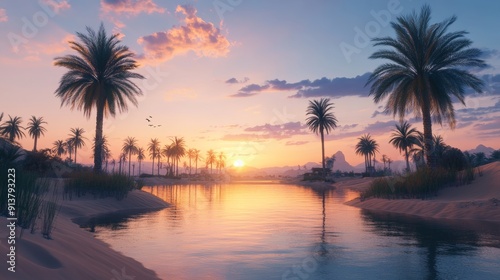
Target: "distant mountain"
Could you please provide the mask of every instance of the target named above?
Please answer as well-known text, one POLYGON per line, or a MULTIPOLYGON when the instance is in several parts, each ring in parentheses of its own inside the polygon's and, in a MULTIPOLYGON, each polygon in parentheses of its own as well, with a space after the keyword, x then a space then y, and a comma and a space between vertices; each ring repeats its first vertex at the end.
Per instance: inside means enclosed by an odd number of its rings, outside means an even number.
POLYGON ((490 156, 493 151, 495 151, 495 149, 490 147, 487 147, 481 144, 474 149, 473 149, 467 151, 472 154, 473 153, 477 153, 482 152, 488 157, 490 156))
MULTIPOLYGON (((342 151, 339 151, 334 154, 335 158, 334 166, 333 167, 333 171, 335 171, 339 170, 343 172, 348 172, 353 171, 357 172, 360 170, 358 170, 346 161, 344 154, 343 155, 342 151)), ((364 168, 364 163, 363 165, 363 170, 364 168)))

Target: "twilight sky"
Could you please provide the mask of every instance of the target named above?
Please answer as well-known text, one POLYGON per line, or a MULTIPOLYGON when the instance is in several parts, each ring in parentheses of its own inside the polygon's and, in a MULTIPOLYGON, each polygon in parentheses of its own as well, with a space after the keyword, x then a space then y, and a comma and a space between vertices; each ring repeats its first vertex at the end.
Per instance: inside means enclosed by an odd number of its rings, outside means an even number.
MULTIPOLYGON (((0 86, 1 103, 0 112, 4 112, 4 122, 8 115, 22 117, 24 127, 31 115, 45 117, 47 134, 39 140, 39 148, 50 148, 55 140, 68 138, 70 128, 84 127, 87 144, 78 154, 78 162, 91 163, 91 141, 95 132, 95 113, 87 120, 82 112, 61 106, 54 92, 65 69, 53 67, 53 58, 71 53, 67 41, 75 38, 75 32, 85 32, 85 25, 96 30, 102 21, 109 33, 120 33, 122 40, 136 55, 141 66, 137 71, 147 79, 136 81, 143 91, 138 107, 130 106, 128 112, 106 120, 103 131, 111 143, 113 157, 117 160, 124 139, 128 136, 136 137, 144 149, 151 138, 158 138, 162 144, 168 144, 173 136, 184 137, 189 148, 201 149, 203 156, 209 148, 227 153, 229 164, 239 159, 252 166, 260 167, 303 164, 309 161, 319 162, 321 158, 320 138, 309 132, 305 124, 305 112, 309 99, 331 97, 340 126, 326 138, 326 155, 342 150, 351 164, 362 163, 363 158, 354 154, 354 146, 359 136, 368 132, 380 143, 380 152, 398 161, 403 157, 387 142, 396 121, 380 111, 385 103, 374 104, 364 85, 368 76, 382 61, 367 59, 375 50, 366 39, 381 36, 394 36, 388 21, 419 8, 427 2, 414 0, 301 1, 297 0, 277 1, 225 0, 205 1, 115 0, 88 1, 62 0, 18 1, 0 0, 0 71, 2 79, 0 86), (149 115, 158 127, 149 127, 146 119, 149 115)), ((465 106, 456 103, 457 126, 454 130, 434 124, 434 133, 442 135, 447 143, 463 150, 473 148, 480 143, 496 148, 500 134, 500 33, 498 33, 500 2, 487 0, 465 1, 440 0, 431 2, 433 22, 441 21, 453 15, 459 17, 449 30, 466 30, 475 47, 482 49, 489 67, 476 73, 486 81, 485 93, 468 92, 465 106)), ((26 137, 20 141, 24 148, 32 149, 33 139, 26 137)), ((407 117, 421 131, 422 123, 411 114, 407 117)))

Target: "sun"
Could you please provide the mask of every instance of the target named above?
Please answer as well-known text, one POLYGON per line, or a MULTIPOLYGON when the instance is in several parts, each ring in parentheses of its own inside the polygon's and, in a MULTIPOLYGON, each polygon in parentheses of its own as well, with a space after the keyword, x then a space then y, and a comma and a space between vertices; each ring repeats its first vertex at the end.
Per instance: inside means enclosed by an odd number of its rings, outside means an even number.
POLYGON ((236 167, 242 167, 244 166, 244 162, 240 159, 238 159, 234 161, 233 165, 236 167))

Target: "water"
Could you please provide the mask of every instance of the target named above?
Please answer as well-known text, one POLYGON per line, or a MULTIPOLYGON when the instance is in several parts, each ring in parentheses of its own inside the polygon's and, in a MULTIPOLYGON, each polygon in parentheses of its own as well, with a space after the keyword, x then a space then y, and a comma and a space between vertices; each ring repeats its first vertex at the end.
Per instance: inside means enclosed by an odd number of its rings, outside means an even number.
POLYGON ((341 204, 357 196, 355 192, 321 191, 292 185, 272 184, 230 184, 207 186, 197 185, 144 187, 143 189, 171 203, 171 207, 164 210, 125 217, 105 217, 95 222, 96 237, 108 243, 115 249, 141 262, 147 267, 156 271, 162 279, 411 279, 500 279, 500 224, 490 223, 470 223, 441 220, 426 220, 413 217, 370 212, 341 204))

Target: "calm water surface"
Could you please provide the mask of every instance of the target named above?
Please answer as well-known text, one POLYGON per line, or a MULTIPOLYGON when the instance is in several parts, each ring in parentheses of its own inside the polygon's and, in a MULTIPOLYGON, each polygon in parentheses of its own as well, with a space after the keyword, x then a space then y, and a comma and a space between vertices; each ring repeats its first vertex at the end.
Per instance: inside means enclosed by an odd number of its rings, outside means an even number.
POLYGON ((440 220, 425 220, 412 217, 371 212, 344 205, 343 202, 356 197, 357 192, 317 191, 293 185, 271 184, 228 184, 211 186, 193 185, 144 187, 143 189, 171 203, 171 207, 160 211, 125 217, 106 217, 95 222, 96 237, 108 243, 115 249, 141 262, 147 267, 156 271, 162 279, 393 279, 500 279, 500 224, 491 223, 469 223, 440 220))

